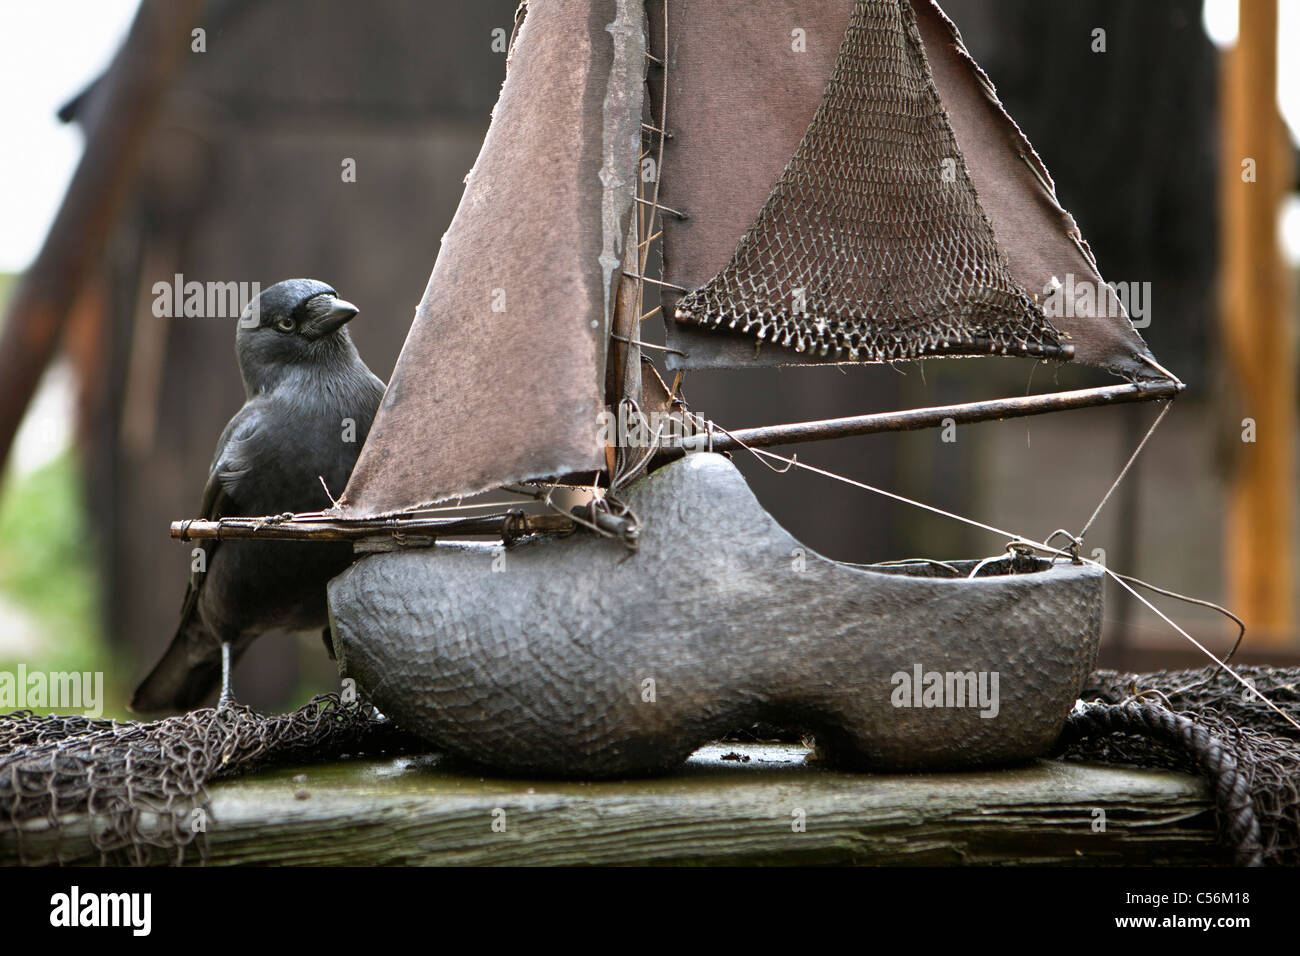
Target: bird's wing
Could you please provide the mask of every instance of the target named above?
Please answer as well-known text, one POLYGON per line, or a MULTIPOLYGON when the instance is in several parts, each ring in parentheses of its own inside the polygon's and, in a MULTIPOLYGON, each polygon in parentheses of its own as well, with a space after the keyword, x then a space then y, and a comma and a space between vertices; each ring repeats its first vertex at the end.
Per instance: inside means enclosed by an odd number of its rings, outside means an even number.
MULTIPOLYGON (((238 497, 237 491, 239 483, 250 469, 246 454, 250 443, 256 437, 261 421, 261 404, 255 400, 246 404, 229 422, 220 437, 200 504, 200 514, 203 520, 216 520, 227 514, 232 501, 238 497)), ((219 539, 200 542, 197 546, 204 551, 204 571, 192 570, 181 612, 181 628, 187 624, 196 607, 203 580, 220 543, 219 539)))

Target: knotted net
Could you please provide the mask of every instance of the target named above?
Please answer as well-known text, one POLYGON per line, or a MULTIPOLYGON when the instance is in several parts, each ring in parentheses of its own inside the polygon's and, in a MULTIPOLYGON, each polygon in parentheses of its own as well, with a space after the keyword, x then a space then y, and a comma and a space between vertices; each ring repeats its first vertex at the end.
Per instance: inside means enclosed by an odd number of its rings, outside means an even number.
POLYGON ((264 715, 238 704, 198 710, 152 722, 120 721, 64 716, 38 716, 23 710, 0 717, 0 843, 13 840, 19 861, 62 859, 60 843, 67 841, 69 856, 81 860, 88 840, 103 865, 146 865, 204 859, 208 804, 206 786, 209 782, 262 768, 333 759, 343 756, 415 751, 426 748, 376 715, 372 706, 359 699, 346 704, 334 693, 317 697, 299 709, 284 715, 264 715))

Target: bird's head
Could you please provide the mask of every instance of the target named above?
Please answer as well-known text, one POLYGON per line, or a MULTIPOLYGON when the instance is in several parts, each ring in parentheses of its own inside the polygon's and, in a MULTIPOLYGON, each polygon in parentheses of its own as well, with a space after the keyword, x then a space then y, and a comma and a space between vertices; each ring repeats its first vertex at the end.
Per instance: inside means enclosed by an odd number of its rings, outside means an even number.
POLYGON ((318 366, 337 358, 347 359, 356 354, 345 325, 360 312, 356 306, 340 298, 331 286, 314 279, 290 279, 278 283, 263 291, 249 303, 240 317, 236 340, 236 349, 246 385, 251 392, 272 383, 279 373, 296 366, 318 366))

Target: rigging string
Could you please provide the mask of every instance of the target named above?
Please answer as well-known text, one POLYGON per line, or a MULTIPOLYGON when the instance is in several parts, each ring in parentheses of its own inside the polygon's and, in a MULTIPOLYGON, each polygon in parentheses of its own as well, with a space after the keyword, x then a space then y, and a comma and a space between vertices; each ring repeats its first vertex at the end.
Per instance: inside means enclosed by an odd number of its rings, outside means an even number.
MULTIPOLYGON (((1170 691, 1170 696, 1179 696, 1211 682, 1227 665, 1232 660, 1243 641, 1246 629, 1244 622, 1229 610, 1215 603, 1158 587, 1131 576, 1110 572, 1114 579, 1132 593, 1124 582, 1137 585, 1184 602, 1210 608, 1231 619, 1238 627, 1238 634, 1233 646, 1218 667, 1202 681, 1170 691)), ((1060 530, 1047 538, 1049 543, 1056 534, 1063 534, 1071 540, 1071 552, 1078 561, 1078 552, 1084 538, 1155 432, 1173 406, 1173 400, 1166 402, 1112 484, 1102 498, 1077 536, 1071 536, 1066 532, 1060 530)), ((1160 366, 1150 363, 1159 370, 1160 366)))
MULTIPOLYGON (((611 338, 643 349, 647 348, 664 352, 685 356, 686 353, 665 345, 659 345, 642 341, 638 338, 634 339, 615 333, 611 333, 611 338)), ((643 319, 649 317, 643 315, 643 319)))
MULTIPOLYGON (((955 513, 847 477, 764 449, 751 447, 720 426, 714 427, 755 456, 787 463, 791 467, 796 467, 969 525, 1006 538, 1010 538, 1009 547, 1021 546, 1054 555, 1076 559, 1075 554, 955 513)), ((1193 637, 1129 584, 1130 580, 1157 591, 1161 589, 1125 575, 1118 574, 1099 562, 1087 558, 1077 557, 1078 562, 1097 567, 1191 643, 1217 665, 1221 671, 1225 671, 1248 692, 1256 697, 1288 723, 1300 731, 1300 723, 1272 702, 1250 682, 1193 637)))
POLYGON ((1115 491, 1120 485, 1164 418, 1173 406, 1173 400, 1164 403, 1163 407, 1138 445, 1077 536, 1076 540, 1081 542, 1115 491))
MULTIPOLYGON (((659 200, 665 142, 669 135, 667 124, 667 108, 669 73, 667 50, 669 0, 663 0, 663 33, 665 49, 663 59, 655 58, 648 49, 644 52, 648 60, 661 69, 661 96, 653 191, 648 202, 638 195, 637 217, 638 221, 637 269, 633 277, 637 287, 635 310, 638 317, 638 325, 649 317, 643 311, 646 276, 651 244, 657 236, 663 236, 663 227, 661 218, 656 232, 656 216, 662 208, 659 200), (643 204, 648 204, 648 223, 643 213, 643 204)), ((637 183, 637 193, 643 192, 644 179, 638 168, 637 183)), ((649 94, 648 78, 644 86, 649 94)), ((685 218, 682 214, 672 211, 675 215, 685 218)))
MULTIPOLYGON (((616 445, 616 469, 610 485, 610 494, 618 492, 646 467, 653 456, 659 449, 663 430, 666 423, 661 416, 652 436, 646 441, 645 449, 630 467, 627 463, 627 451, 630 446, 623 444, 624 435, 619 435, 619 440, 616 445)), ((637 418, 639 434, 644 435, 648 433, 650 423, 637 402, 630 398, 623 398, 620 403, 620 412, 625 409, 637 418)))

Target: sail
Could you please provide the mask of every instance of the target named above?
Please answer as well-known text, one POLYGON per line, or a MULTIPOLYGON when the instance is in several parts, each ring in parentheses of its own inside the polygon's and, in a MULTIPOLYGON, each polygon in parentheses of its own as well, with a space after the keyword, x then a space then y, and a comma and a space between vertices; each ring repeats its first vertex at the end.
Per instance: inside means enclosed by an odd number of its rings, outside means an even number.
POLYGON ((441 249, 371 432, 336 511, 346 517, 374 517, 408 511, 509 483, 603 469, 607 462, 601 429, 607 344, 635 195, 645 76, 645 21, 641 0, 548 0, 528 5, 509 54, 506 78, 485 140, 441 249))
POLYGON ((840 362, 874 362, 930 356, 1007 354, 1066 359, 1102 367, 1128 379, 1162 377, 1114 291, 1104 283, 1072 217, 1059 205, 1049 174, 962 44, 956 29, 931 0, 783 0, 756 6, 737 0, 669 0, 665 38, 662 0, 651 0, 652 52, 666 54, 664 74, 655 87, 656 109, 666 92, 669 138, 665 144, 660 201, 676 213, 663 223, 664 303, 672 369, 840 362))

